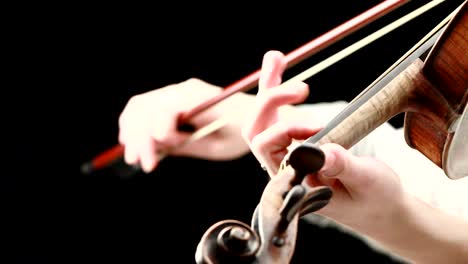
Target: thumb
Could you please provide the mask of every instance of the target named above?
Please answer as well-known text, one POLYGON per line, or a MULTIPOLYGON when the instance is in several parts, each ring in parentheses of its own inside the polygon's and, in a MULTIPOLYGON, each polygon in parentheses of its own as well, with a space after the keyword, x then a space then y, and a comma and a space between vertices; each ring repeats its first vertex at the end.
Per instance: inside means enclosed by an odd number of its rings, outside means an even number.
POLYGON ((349 192, 358 192, 363 188, 368 185, 373 176, 376 175, 375 168, 372 166, 373 162, 366 162, 368 159, 357 157, 351 154, 348 150, 337 144, 332 143, 328 143, 321 146, 321 148, 324 152, 325 156, 325 162, 318 174, 321 181, 326 182, 335 179, 339 180, 349 192))

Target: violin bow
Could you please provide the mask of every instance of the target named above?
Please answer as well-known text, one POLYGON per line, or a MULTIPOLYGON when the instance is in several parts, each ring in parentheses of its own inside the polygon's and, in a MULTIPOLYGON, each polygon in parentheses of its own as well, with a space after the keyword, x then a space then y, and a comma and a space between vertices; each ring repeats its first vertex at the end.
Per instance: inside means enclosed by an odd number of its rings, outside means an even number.
POLYGON ((381 90, 387 84, 400 72, 411 64, 415 59, 420 57, 428 50, 432 47, 439 37, 443 30, 455 13, 459 11, 460 7, 455 10, 442 21, 401 57, 357 96, 321 130, 307 141, 311 143, 317 141, 329 132, 346 118, 350 115, 369 99, 381 90))
MULTIPOLYGON (((400 6, 410 1, 408 0, 386 0, 351 19, 300 47, 292 51, 285 56, 289 68, 306 59, 341 39, 362 28, 400 6)), ((396 28, 444 1, 445 0, 435 0, 425 5, 425 6, 400 19, 376 32, 307 70, 288 81, 304 80, 326 68, 338 61, 396 28)), ((247 91, 253 88, 257 85, 260 73, 260 69, 228 86, 218 95, 198 105, 180 116, 179 124, 184 125, 194 116, 206 110, 213 105, 238 92, 247 91)), ((81 171, 84 174, 90 174, 97 170, 112 166, 118 166, 122 175, 127 176, 137 172, 140 168, 137 166, 122 166, 122 162, 124 151, 124 145, 118 144, 113 147, 101 153, 91 160, 82 164, 81 171)), ((176 146, 166 149, 161 155, 161 159, 168 155, 173 149, 186 145, 208 135, 222 127, 240 113, 229 113, 221 118, 196 131, 187 140, 176 146)))

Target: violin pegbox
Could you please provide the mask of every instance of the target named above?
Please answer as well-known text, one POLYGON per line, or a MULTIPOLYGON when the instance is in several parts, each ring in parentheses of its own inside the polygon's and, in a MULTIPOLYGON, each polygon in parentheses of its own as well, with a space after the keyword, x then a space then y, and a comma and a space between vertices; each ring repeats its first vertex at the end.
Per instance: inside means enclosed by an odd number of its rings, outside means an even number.
POLYGON ((292 187, 291 191, 285 194, 285 203, 289 200, 289 196, 295 196, 290 192, 296 189, 300 186, 306 190, 301 200, 299 214, 302 216, 316 211, 322 208, 328 204, 332 196, 332 191, 330 187, 326 186, 305 187, 302 185, 305 177, 310 174, 313 174, 317 172, 323 167, 325 160, 325 153, 319 148, 317 144, 313 144, 308 142, 304 142, 292 150, 287 159, 285 159, 280 169, 282 170, 289 166, 293 168, 295 172, 295 174, 291 182, 292 187))
POLYGON ((296 178, 297 184, 301 183, 306 175, 318 172, 323 166, 325 161, 325 155, 321 149, 317 145, 305 142, 293 149, 289 156, 288 160, 288 164, 295 170, 296 174, 296 178))

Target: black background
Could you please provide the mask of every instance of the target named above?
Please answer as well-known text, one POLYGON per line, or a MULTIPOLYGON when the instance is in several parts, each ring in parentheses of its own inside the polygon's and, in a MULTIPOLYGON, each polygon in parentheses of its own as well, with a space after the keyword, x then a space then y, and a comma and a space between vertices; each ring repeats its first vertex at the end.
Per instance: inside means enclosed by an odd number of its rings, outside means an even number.
MULTIPOLYGON (((1 187, 4 194, 4 223, 5 237, 12 250, 8 250, 18 263, 85 262, 162 263, 165 258, 170 263, 193 263, 196 245, 206 229, 219 220, 237 219, 248 223, 267 178, 251 154, 237 160, 218 162, 169 157, 151 174, 138 174, 124 180, 108 169, 90 176, 83 176, 79 170, 81 164, 117 143, 118 117, 130 96, 194 77, 222 86, 226 86, 259 68, 264 52, 274 49, 287 53, 380 2, 376 1, 330 1, 305 4, 288 1, 254 8, 252 3, 191 3, 72 5, 14 6, 5 37, 8 68, 3 100, 5 129, 4 143, 13 162, 5 161, 1 187)), ((309 102, 351 100, 458 5, 463 1, 447 1, 436 8, 308 80, 311 90, 309 102)), ((389 259, 371 250, 361 242, 334 230, 301 224, 294 263, 336 262, 340 260, 391 263, 389 259)), ((428 1, 413 1, 341 41, 287 72, 285 76, 292 76, 428 1)), ((390 120, 396 126, 401 126, 402 116, 390 120)))

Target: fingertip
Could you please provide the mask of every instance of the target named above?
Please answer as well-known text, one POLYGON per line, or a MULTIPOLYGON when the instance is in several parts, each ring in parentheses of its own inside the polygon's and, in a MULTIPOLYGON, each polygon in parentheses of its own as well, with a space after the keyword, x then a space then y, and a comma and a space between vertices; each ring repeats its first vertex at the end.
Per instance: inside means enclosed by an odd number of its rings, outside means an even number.
POLYGON ((124 145, 126 140, 125 141, 125 137, 123 131, 119 131, 118 136, 118 142, 123 145, 124 145))
POLYGON ((282 103, 294 104, 301 103, 308 98, 309 94, 309 87, 307 83, 303 82, 300 82, 296 83, 292 83, 286 87, 283 88, 286 94, 285 95, 282 103))
POLYGON ((125 148, 124 155, 124 159, 126 163, 130 165, 134 165, 138 163, 138 156, 136 152, 130 147, 126 146, 125 148))
POLYGON ((291 100, 290 98, 291 103, 296 103, 301 102, 309 96, 309 87, 307 83, 303 82, 295 82, 290 84, 283 88, 287 94, 291 96, 291 100))
POLYGON ((261 72, 259 82, 259 92, 261 92, 265 89, 271 88, 276 86, 281 83, 281 77, 286 67, 286 59, 285 61, 284 56, 280 51, 272 50, 265 53, 263 58, 261 72))
POLYGON ((142 170, 146 173, 153 171, 156 166, 158 162, 158 158, 157 158, 156 154, 152 153, 146 153, 140 157, 142 170))
POLYGON ((308 83, 302 82, 301 83, 297 85, 297 89, 299 90, 299 94, 300 94, 302 98, 308 97, 310 92, 308 83))
POLYGON ((280 51, 276 50, 272 50, 268 51, 264 54, 262 66, 263 64, 264 66, 273 64, 278 66, 278 70, 282 73, 286 68, 288 64, 287 58, 286 58, 285 54, 280 51))
POLYGON ((331 177, 336 176, 337 172, 334 168, 336 161, 336 155, 332 152, 330 152, 326 154, 325 162, 323 167, 320 172, 321 175, 325 177, 331 177))
POLYGON ((156 143, 153 139, 148 138, 145 143, 140 150, 141 156, 142 169, 147 173, 151 172, 156 166, 157 163, 159 158, 158 156, 156 143))
POLYGON ((325 161, 323 166, 319 173, 325 177, 337 177, 345 169, 346 165, 346 154, 343 148, 336 144, 326 144, 321 146, 321 147, 325 154, 325 161))
POLYGON ((303 82, 292 82, 282 86, 278 87, 278 89, 268 90, 264 92, 258 101, 260 106, 266 109, 275 109, 283 105, 290 104, 295 104, 300 103, 307 99, 309 92, 308 85, 303 82))
POLYGON ((143 160, 141 165, 142 169, 145 173, 149 173, 155 168, 156 162, 153 160, 143 160))
POLYGON ((281 52, 277 50, 268 50, 264 55, 263 59, 265 60, 269 59, 276 60, 282 60, 284 58, 284 54, 281 52))

